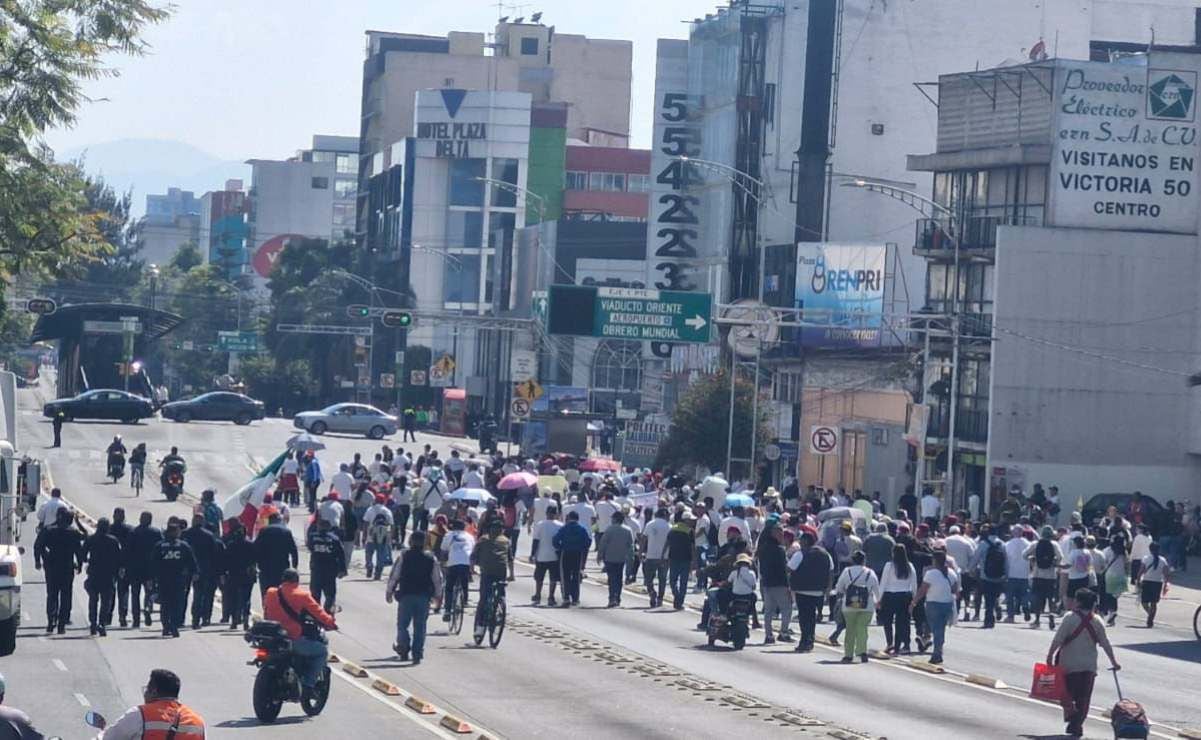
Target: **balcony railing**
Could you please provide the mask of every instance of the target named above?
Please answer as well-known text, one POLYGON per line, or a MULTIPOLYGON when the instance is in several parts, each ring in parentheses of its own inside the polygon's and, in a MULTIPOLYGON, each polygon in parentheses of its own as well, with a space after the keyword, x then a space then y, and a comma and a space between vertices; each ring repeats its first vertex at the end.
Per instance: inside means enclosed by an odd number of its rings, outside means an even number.
MULTIPOLYGON (((975 409, 969 409, 960 407, 956 415, 956 439, 960 441, 980 443, 986 443, 988 438, 988 412, 975 409)), ((939 405, 934 408, 928 423, 927 434, 929 438, 947 438, 950 426, 949 421, 949 413, 950 409, 948 405, 939 405)))
POLYGON ((960 249, 965 250, 993 250, 996 246, 997 228, 1002 225, 1016 225, 1024 220, 1009 217, 993 216, 970 216, 961 221, 946 218, 930 219, 922 219, 917 222, 915 244, 917 249, 931 251, 946 250, 953 251, 955 247, 955 237, 958 236, 960 249))

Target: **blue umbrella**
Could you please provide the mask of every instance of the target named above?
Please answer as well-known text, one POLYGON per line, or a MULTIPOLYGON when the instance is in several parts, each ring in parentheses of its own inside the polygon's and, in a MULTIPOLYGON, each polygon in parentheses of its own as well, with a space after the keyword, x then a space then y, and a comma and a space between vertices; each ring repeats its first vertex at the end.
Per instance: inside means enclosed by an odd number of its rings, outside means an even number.
POLYGON ((754 499, 749 495, 742 493, 730 493, 726 495, 724 504, 726 508, 743 507, 751 507, 755 505, 754 499))

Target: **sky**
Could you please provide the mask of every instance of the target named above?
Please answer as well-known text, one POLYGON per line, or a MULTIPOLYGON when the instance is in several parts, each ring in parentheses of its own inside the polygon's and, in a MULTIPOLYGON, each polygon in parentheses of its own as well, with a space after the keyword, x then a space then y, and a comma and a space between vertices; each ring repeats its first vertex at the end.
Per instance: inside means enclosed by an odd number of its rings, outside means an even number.
MULTIPOLYGON (((184 142, 225 160, 284 158, 309 145, 312 133, 357 135, 366 29, 443 35, 451 30, 491 32, 499 13, 495 0, 242 0, 175 0, 175 13, 167 22, 148 30, 149 54, 143 58, 112 57, 120 76, 90 82, 84 89, 95 101, 81 109, 75 127, 47 132, 46 141, 59 151, 130 138, 168 139, 184 142)), ((683 21, 713 11, 717 0, 543 0, 516 7, 506 4, 502 14, 515 17, 543 11, 543 22, 560 32, 634 41, 632 146, 648 146, 656 38, 686 38, 687 26, 683 21)))

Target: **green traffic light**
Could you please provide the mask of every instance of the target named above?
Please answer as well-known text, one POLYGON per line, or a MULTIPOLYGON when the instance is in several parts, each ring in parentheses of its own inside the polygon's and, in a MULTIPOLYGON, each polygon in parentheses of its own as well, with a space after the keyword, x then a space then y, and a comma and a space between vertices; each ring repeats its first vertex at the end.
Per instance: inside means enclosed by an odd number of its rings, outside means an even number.
POLYGON ((412 315, 408 313, 401 313, 398 322, 400 327, 409 327, 412 323, 412 315))

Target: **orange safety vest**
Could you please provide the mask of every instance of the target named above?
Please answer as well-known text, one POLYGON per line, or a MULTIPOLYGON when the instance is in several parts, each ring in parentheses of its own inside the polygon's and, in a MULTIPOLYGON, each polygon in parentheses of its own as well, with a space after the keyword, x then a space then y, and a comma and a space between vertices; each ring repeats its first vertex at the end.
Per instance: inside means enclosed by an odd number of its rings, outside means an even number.
POLYGON ((141 706, 140 710, 143 722, 142 740, 202 740, 205 736, 205 727, 203 719, 195 712, 175 699, 161 699, 141 706))

